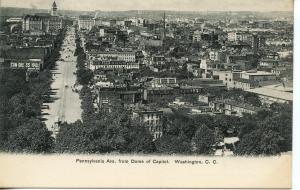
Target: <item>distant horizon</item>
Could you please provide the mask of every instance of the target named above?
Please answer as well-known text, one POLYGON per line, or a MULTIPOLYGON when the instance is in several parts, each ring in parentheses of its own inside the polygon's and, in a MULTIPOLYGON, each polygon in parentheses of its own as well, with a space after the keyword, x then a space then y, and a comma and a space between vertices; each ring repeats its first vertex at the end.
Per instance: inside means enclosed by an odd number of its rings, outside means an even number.
MULTIPOLYGON (((97 11, 108 12, 119 12, 136 11, 146 11, 163 12, 189 12, 194 13, 198 12, 201 13, 210 12, 208 13, 217 12, 234 12, 232 13, 241 12, 251 12, 256 13, 254 12, 263 13, 267 13, 278 12, 283 13, 287 12, 291 13, 294 11, 275 11, 249 11, 245 10, 241 11, 227 11, 223 10, 217 11, 207 11, 201 10, 201 11, 183 10, 162 10, 140 9, 116 10, 96 10, 98 9, 92 10, 82 10, 64 9, 60 9, 57 11, 70 11, 87 12, 93 12, 97 11)), ((1 6, 0 8, 10 8, 23 9, 40 10, 49 10, 51 9, 41 8, 35 8, 21 7, 5 6, 1 6)))
MULTIPOLYGON (((109 12, 114 11, 167 11, 190 12, 293 12, 293 0, 247 0, 249 1, 241 0, 162 0, 149 0, 145 1, 139 0, 112 0, 108 1, 104 0, 86 0, 82 1, 62 0, 55 0, 59 10, 72 11, 84 11, 88 12, 99 11, 109 12)), ((52 7, 53 0, 5 0, 0 0, 0 7, 13 8, 45 9, 48 10, 52 7)))

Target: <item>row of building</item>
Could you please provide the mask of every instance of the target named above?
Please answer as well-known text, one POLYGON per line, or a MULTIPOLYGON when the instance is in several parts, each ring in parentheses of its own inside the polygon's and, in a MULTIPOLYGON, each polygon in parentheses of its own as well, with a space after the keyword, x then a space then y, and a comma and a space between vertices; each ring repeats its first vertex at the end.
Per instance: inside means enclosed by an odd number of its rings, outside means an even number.
POLYGON ((279 67, 289 68, 289 64, 282 59, 287 58, 279 55, 278 51, 269 46, 266 42, 275 32, 267 32, 260 30, 254 31, 228 30, 228 24, 211 22, 203 20, 198 24, 189 20, 177 21, 171 18, 166 19, 165 15, 160 21, 149 22, 145 19, 140 24, 130 23, 128 18, 119 19, 122 23, 111 18, 108 25, 106 18, 94 18, 90 16, 80 16, 77 21, 87 56, 87 67, 95 73, 92 87, 95 94, 95 107, 109 109, 113 99, 119 99, 125 108, 131 111, 132 115, 145 123, 156 140, 163 135, 161 119, 166 110, 183 109, 191 114, 221 114, 241 117, 245 114, 254 114, 263 109, 267 109, 273 102, 292 104, 292 93, 286 88, 281 89, 274 87, 280 83, 282 73, 279 67), (257 107, 245 101, 231 99, 213 98, 206 96, 207 92, 225 92, 231 89, 240 89, 259 98, 263 106, 257 107), (267 88, 274 89, 273 93, 262 93, 267 88), (138 74, 146 69, 150 73, 143 73, 144 77, 138 74), (202 98, 207 99, 205 104, 202 98))
POLYGON ((55 2, 53 2, 52 7, 50 11, 52 13, 38 13, 34 15, 26 15, 20 19, 13 19, 15 18, 8 19, 8 23, 10 24, 12 28, 22 24, 22 31, 19 31, 16 33, 12 31, 8 34, 1 35, 0 62, 2 68, 18 69, 25 70, 27 74, 31 72, 40 72, 45 66, 47 59, 49 59, 55 47, 55 42, 62 33, 63 27, 66 26, 64 22, 63 17, 59 16, 57 12, 57 6, 55 2))

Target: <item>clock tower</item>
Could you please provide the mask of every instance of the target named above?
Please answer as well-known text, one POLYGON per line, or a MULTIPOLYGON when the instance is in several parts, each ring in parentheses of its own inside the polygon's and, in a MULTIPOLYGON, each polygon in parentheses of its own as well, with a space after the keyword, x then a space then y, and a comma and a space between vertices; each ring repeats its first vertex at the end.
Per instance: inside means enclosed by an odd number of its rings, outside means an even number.
POLYGON ((55 0, 52 5, 51 14, 53 16, 57 16, 57 6, 55 0))

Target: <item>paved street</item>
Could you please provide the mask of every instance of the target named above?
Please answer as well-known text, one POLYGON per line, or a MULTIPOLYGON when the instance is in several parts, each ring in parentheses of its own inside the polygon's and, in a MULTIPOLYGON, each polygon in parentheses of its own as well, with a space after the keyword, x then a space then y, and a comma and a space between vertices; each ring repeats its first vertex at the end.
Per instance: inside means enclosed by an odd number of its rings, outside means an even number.
POLYGON ((73 91, 76 80, 76 75, 74 74, 76 71, 76 56, 74 56, 74 52, 76 47, 75 42, 75 32, 73 27, 67 33, 66 38, 62 46, 61 56, 61 60, 57 61, 57 70, 53 70, 53 82, 51 86, 53 93, 52 97, 54 101, 50 103, 45 103, 44 105, 49 106, 49 109, 43 109, 43 118, 47 120, 45 120, 46 125, 49 130, 58 130, 56 129, 52 127, 57 120, 69 122, 73 122, 81 118, 81 113, 82 111, 80 105, 81 105, 78 93, 73 91))

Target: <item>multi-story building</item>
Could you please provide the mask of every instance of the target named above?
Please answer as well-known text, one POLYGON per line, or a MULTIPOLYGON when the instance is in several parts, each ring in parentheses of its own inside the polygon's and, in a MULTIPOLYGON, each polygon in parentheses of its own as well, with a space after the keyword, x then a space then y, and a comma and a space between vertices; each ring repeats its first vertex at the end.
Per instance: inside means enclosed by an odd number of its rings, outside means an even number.
POLYGON ((91 30, 92 28, 95 24, 95 22, 92 16, 88 15, 80 15, 78 19, 78 25, 80 31, 82 29, 91 30))
POLYGON ((51 13, 52 14, 44 13, 38 13, 34 15, 26 15, 23 17, 23 21, 22 26, 23 32, 29 32, 35 34, 53 33, 57 32, 63 28, 63 19, 59 16, 57 14, 57 7, 55 1, 52 6, 51 13))
POLYGON ((125 20, 124 23, 125 27, 130 27, 132 25, 132 21, 129 20, 125 20))
POLYGON ((129 62, 121 60, 91 60, 89 66, 90 69, 92 70, 103 69, 107 70, 122 69, 128 69, 126 70, 133 69, 139 69, 139 63, 133 62, 129 62))
POLYGON ((208 59, 204 59, 206 58, 202 59, 201 58, 200 67, 201 77, 204 78, 212 78, 213 76, 213 70, 218 69, 224 64, 218 61, 212 61, 208 59))
POLYGON ((200 42, 201 40, 201 33, 202 35, 201 31, 197 30, 195 32, 194 30, 193 37, 193 42, 200 42))
POLYGON ((63 28, 63 19, 58 16, 51 16, 50 18, 49 16, 48 22, 49 28, 48 32, 55 32, 63 28))
POLYGON ((104 71, 96 70, 94 73, 94 78, 92 79, 96 82, 101 81, 107 81, 107 76, 104 71))
POLYGON ((258 112, 260 109, 260 108, 252 106, 248 104, 242 103, 227 99, 223 100, 214 100, 210 102, 209 101, 209 106, 212 112, 218 113, 222 113, 226 115, 230 115, 235 116, 242 117, 244 113, 250 114, 254 114, 258 112))
POLYGON ((151 81, 152 87, 155 87, 170 86, 175 86, 177 85, 177 81, 176 78, 155 78, 151 81))
POLYGON ((136 62, 136 56, 134 51, 130 52, 129 51, 125 52, 121 51, 90 51, 89 50, 88 55, 89 60, 113 60, 129 62, 136 62))
POLYGON ((47 55, 45 49, 43 48, 20 48, 16 49, 9 49, 6 53, 5 60, 9 61, 10 63, 10 68, 13 69, 23 69, 27 71, 34 71, 38 72, 42 69, 44 65, 44 61, 47 55))
POLYGON ((99 35, 100 37, 104 37, 106 33, 104 28, 100 28, 99 31, 99 35))
POLYGON ((161 99, 167 100, 174 101, 175 97, 182 96, 186 96, 184 97, 191 96, 192 96, 196 94, 201 94, 199 93, 203 92, 204 88, 199 86, 187 86, 173 87, 165 86, 163 87, 148 87, 143 89, 143 99, 147 102, 151 103, 161 99))
POLYGON ((162 55, 156 55, 152 57, 152 64, 158 65, 162 65, 165 64, 165 60, 166 61, 164 56, 162 55))
POLYGON ((130 110, 137 110, 141 106, 142 98, 142 92, 139 90, 128 90, 120 92, 119 91, 119 96, 123 106, 124 106, 125 109, 130 110))
POLYGON ((161 137, 162 137, 163 133, 162 119, 163 111, 153 110, 135 110, 137 111, 133 111, 133 118, 137 118, 140 122, 144 123, 148 128, 150 132, 153 136, 153 140, 155 140, 161 137))
POLYGON ((42 18, 38 16, 34 15, 26 15, 23 19, 23 27, 22 27, 24 32, 29 31, 34 32, 38 32, 38 31, 42 32, 43 30, 43 25, 42 18))
POLYGON ((99 18, 94 18, 94 25, 97 26, 102 26, 102 19, 98 17, 99 18))
POLYGON ((226 56, 225 52, 221 51, 211 51, 210 50, 209 55, 210 60, 215 61, 225 62, 226 60, 226 56))
POLYGON ((203 104, 207 104, 208 106, 209 102, 210 102, 216 97, 212 95, 202 95, 201 93, 198 97, 198 102, 202 103, 203 104))
POLYGON ((276 75, 274 73, 261 71, 255 71, 251 72, 251 71, 246 72, 248 71, 245 71, 241 72, 241 78, 243 79, 247 79, 251 81, 261 82, 262 81, 275 81, 276 79, 276 75))
POLYGON ((260 84, 266 81, 275 81, 276 79, 276 74, 270 72, 258 71, 214 71, 214 75, 218 76, 220 81, 221 80, 222 80, 224 85, 228 88, 239 88, 245 90, 256 87, 260 86, 260 84))
POLYGON ((102 88, 110 88, 114 86, 112 82, 106 81, 100 81, 96 83, 95 86, 102 88))
POLYGON ((39 34, 38 33, 42 34, 45 33, 53 33, 57 32, 61 29, 63 28, 63 19, 58 16, 51 16, 48 14, 38 14, 34 15, 26 15, 23 20, 23 32, 27 32, 39 34))
POLYGON ((266 41, 265 37, 261 35, 253 35, 252 38, 251 45, 254 52, 256 52, 260 50, 261 48, 265 47, 266 41))
POLYGON ((226 35, 229 35, 227 37, 228 41, 235 41, 236 37, 235 39, 236 32, 230 32, 226 35))
POLYGON ((228 36, 228 40, 230 41, 241 42, 241 41, 243 42, 247 42, 251 41, 251 37, 252 37, 250 33, 246 32, 229 32, 227 38, 228 36))

